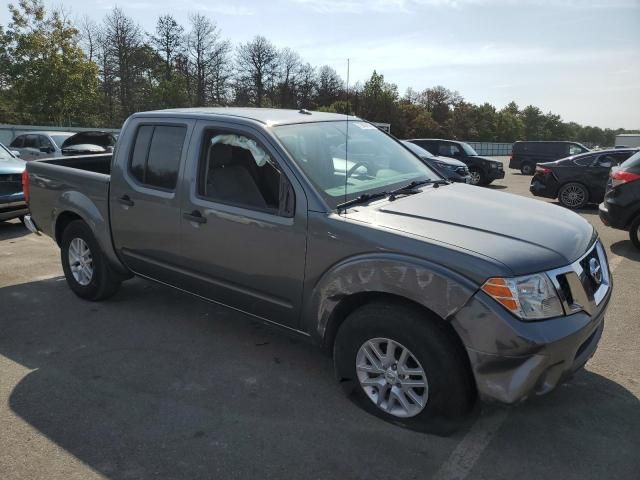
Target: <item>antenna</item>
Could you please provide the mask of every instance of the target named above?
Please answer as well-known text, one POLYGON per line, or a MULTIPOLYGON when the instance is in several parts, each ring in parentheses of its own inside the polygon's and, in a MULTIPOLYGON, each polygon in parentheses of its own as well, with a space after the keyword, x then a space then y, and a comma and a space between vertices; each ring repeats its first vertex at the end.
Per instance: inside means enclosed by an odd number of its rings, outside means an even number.
MULTIPOLYGON (((349 116, 350 112, 349 103, 349 92, 350 70, 350 59, 347 59, 347 67, 346 90, 346 114, 347 116, 346 121, 345 144, 345 178, 344 199, 345 204, 347 200, 348 172, 348 151, 349 129, 349 116)), ((346 207, 343 211, 346 213, 346 207)))

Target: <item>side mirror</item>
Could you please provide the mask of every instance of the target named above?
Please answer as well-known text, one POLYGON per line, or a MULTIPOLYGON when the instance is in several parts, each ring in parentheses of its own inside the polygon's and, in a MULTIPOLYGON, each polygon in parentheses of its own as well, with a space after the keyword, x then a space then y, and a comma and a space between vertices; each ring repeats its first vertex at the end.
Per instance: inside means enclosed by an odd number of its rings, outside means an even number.
POLYGON ((11 150, 10 152, 13 156, 18 157, 22 156, 21 155, 21 152, 20 152, 16 150, 11 150))

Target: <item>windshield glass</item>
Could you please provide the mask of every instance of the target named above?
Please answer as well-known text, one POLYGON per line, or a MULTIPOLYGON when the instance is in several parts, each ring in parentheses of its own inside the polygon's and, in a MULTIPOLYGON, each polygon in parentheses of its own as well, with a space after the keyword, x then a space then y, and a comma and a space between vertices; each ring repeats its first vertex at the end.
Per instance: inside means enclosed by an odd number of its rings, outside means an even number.
POLYGON ((466 155, 471 156, 478 156, 477 152, 468 144, 463 142, 460 142, 460 146, 462 147, 465 152, 466 155))
POLYGON ((421 157, 434 158, 434 155, 433 155, 427 150, 411 142, 407 141, 402 141, 402 143, 414 153, 419 156, 421 157))
POLYGON ((0 160, 9 160, 14 158, 5 147, 1 144, 0 145, 0 160))
POLYGON ((365 193, 370 194, 394 189, 414 180, 435 180, 441 178, 392 138, 382 132, 376 127, 365 122, 348 121, 348 148, 346 147, 347 129, 347 121, 336 121, 277 126, 272 129, 295 161, 333 209, 339 204, 365 193))
POLYGON ((54 135, 50 135, 51 138, 59 148, 60 148, 64 141, 71 136, 73 135, 71 134, 56 134, 54 135))

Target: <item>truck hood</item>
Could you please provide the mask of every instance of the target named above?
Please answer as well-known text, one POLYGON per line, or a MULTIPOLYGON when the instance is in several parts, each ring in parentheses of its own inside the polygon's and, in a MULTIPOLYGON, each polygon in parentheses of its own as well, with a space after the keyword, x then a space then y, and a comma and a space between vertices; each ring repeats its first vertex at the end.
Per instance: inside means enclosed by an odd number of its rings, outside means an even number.
POLYGON ((385 199, 370 205, 350 210, 348 216, 355 220, 367 222, 414 236, 454 246, 493 259, 507 267, 517 276, 567 266, 584 254, 594 239, 594 229, 586 220, 569 210, 541 201, 463 184, 450 184, 438 188, 426 187, 421 193, 399 198, 392 202, 385 199))

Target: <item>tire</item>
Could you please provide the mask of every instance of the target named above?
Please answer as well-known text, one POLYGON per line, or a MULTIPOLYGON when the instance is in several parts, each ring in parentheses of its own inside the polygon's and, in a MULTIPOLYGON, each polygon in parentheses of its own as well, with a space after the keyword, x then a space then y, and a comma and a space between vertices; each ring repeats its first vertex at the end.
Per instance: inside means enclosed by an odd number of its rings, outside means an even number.
POLYGON ((63 269, 68 285, 75 294, 86 300, 97 301, 105 299, 113 295, 120 286, 121 282, 117 275, 112 271, 89 226, 83 220, 76 220, 68 224, 62 234, 61 247, 61 260, 63 269), (82 262, 89 269, 82 269, 78 255, 80 246, 88 248, 88 255, 84 255, 82 262), (79 260, 75 262, 76 274, 72 270, 71 263, 74 263, 74 257, 79 260))
POLYGON ((589 197, 589 193, 587 189, 583 184, 575 182, 570 182, 561 187, 558 192, 558 199, 560 204, 570 209, 578 209, 583 207, 588 203, 589 197))
MULTIPOLYGON (((387 421, 413 430, 446 435, 456 430, 467 419, 475 403, 476 391, 466 353, 453 332, 440 320, 410 305, 381 302, 374 302, 363 306, 348 316, 338 330, 334 345, 334 363, 336 374, 347 394, 361 407, 368 412, 387 421), (372 342, 377 342, 381 339, 391 340, 396 343, 395 356, 395 374, 387 368, 386 373, 372 372, 362 371, 368 367, 362 364, 362 359, 370 359, 362 350, 372 342), (412 411, 403 408, 398 399, 391 402, 389 392, 405 389, 405 384, 396 383, 394 388, 389 386, 389 381, 420 383, 425 380, 426 388, 406 387, 413 390, 413 396, 422 401, 422 405, 405 394, 405 399, 412 411), (379 407, 374 399, 377 386, 363 386, 360 379, 369 375, 377 376, 362 381, 380 382, 380 389, 390 400, 379 407), (408 378, 400 373, 408 370, 401 369, 402 349, 409 351, 405 364, 416 371, 422 369, 424 376, 412 375, 408 378)), ((384 343, 377 343, 379 353, 384 343)), ((383 397, 377 395, 378 402, 383 397)))
POLYGON ((630 239, 634 246, 640 251, 640 215, 638 215, 631 224, 629 232, 630 239))
POLYGON ((529 163, 524 163, 521 167, 521 171, 522 175, 524 175, 528 176, 533 175, 535 171, 535 167, 533 164, 529 163))
POLYGON ((479 185, 481 186, 486 185, 489 183, 486 179, 486 175, 479 169, 474 167, 469 169, 470 173, 471 179, 470 185, 479 185))

